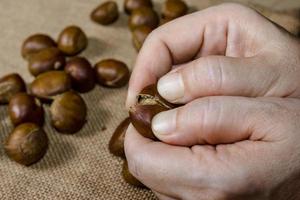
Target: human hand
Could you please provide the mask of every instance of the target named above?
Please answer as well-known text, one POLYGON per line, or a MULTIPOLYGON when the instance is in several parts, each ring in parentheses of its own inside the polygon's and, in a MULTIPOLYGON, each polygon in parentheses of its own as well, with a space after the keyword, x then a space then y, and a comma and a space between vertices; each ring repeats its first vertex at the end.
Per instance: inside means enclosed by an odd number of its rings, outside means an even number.
POLYGON ((177 199, 192 200, 223 200, 227 199, 256 200, 296 200, 300 198, 300 116, 300 99, 228 97, 206 97, 195 100, 188 104, 170 111, 164 112, 163 116, 168 120, 168 128, 173 130, 158 136, 162 141, 173 144, 179 144, 185 146, 172 146, 162 142, 153 141, 143 137, 131 126, 127 131, 125 141, 125 151, 131 173, 147 186, 154 191, 161 200, 177 199))
POLYGON ((177 19, 153 31, 149 36, 139 54, 130 81, 127 102, 128 107, 134 104, 136 95, 146 86, 158 81, 158 90, 163 97, 173 103, 186 103, 200 97, 216 95, 235 96, 248 96, 252 97, 261 96, 288 97, 300 97, 300 45, 299 40, 251 9, 237 4, 223 4, 177 19))

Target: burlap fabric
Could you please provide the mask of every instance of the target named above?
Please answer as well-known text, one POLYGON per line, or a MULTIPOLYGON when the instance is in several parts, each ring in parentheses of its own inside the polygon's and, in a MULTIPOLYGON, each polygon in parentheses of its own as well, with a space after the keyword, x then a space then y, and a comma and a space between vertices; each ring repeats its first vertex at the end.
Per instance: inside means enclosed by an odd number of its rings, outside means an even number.
MULTIPOLYGON (((63 135, 56 132, 49 126, 49 117, 48 106, 44 106, 47 113, 47 122, 45 126, 50 142, 50 147, 45 157, 38 163, 30 167, 24 167, 9 160, 5 154, 1 144, 0 148, 0 200, 7 200, 80 199, 80 200, 93 199, 156 199, 150 191, 133 188, 122 181, 121 174, 122 160, 109 154, 107 146, 110 136, 120 121, 128 115, 123 105, 126 95, 126 88, 109 90, 101 87, 97 87, 92 92, 83 95, 89 107, 88 121, 82 131, 74 135, 63 135)), ((1 49, 0 58, 0 76, 12 72, 19 72, 29 83, 32 79, 27 70, 26 62, 20 57, 20 47, 22 42, 28 35, 38 32, 48 33, 56 38, 58 34, 65 26, 73 24, 80 26, 85 30, 89 38, 89 46, 83 54, 93 63, 103 58, 116 58, 124 61, 132 69, 136 55, 131 43, 131 35, 127 28, 127 17, 123 13, 118 21, 113 25, 105 27, 92 23, 89 19, 90 11, 102 1, 96 0, 10 0, 0 0, 0 45, 1 49)), ((283 12, 274 12, 258 7, 268 14, 274 17, 295 33, 300 23, 295 19, 295 14, 287 14, 283 12)), ((0 106, 1 129, 0 134, 0 143, 2 143, 12 128, 7 115, 7 106, 0 106)), ((192 8, 200 9, 220 1, 217 0, 191 0, 187 1, 192 8)), ((163 1, 156 1, 158 10, 163 1)), ((122 0, 117 1, 121 8, 122 0)))

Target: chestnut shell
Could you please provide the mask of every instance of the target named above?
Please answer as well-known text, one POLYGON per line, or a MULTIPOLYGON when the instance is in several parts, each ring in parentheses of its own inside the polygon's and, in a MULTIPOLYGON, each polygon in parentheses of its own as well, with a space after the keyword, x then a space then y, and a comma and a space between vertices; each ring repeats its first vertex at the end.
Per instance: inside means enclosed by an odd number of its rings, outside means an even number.
POLYGON ((44 49, 52 47, 55 47, 56 45, 55 41, 49 36, 45 34, 41 34, 39 33, 30 36, 27 38, 25 40, 22 45, 21 52, 23 58, 28 59, 30 58, 30 56, 44 49))
POLYGON ((70 75, 72 82, 72 87, 77 91, 82 93, 87 92, 91 90, 95 87, 95 81, 96 83, 94 71, 90 63, 86 58, 82 57, 74 57, 68 61, 66 66, 65 67, 65 72, 70 75))
POLYGON ((125 0, 124 3, 124 9, 126 13, 127 14, 131 14, 133 10, 143 7, 148 7, 152 8, 153 6, 152 0, 125 0))
POLYGON ((77 132, 82 128, 86 121, 87 109, 87 107, 83 99, 80 95, 73 91, 69 91, 57 96, 56 96, 53 102, 50 107, 51 121, 52 126, 59 132, 62 133, 72 134, 77 132))
POLYGON ((117 88, 125 86, 128 82, 130 77, 130 73, 128 68, 126 64, 120 61, 113 59, 106 59, 96 63, 96 64, 94 68, 96 76, 96 79, 99 84, 103 86, 113 88, 117 88))
POLYGON ((15 95, 14 95, 10 101, 9 104, 8 110, 11 121, 12 122, 14 126, 16 126, 23 123, 28 122, 34 123, 40 126, 42 126, 44 121, 44 113, 43 108, 40 101, 32 96, 25 93, 19 93, 15 95))
POLYGON ((93 21, 102 25, 108 25, 114 22, 118 19, 119 15, 118 6, 115 1, 109 1, 102 3, 102 4, 95 8, 91 14, 91 18, 93 21))
POLYGON ((167 20, 169 21, 182 16, 188 13, 188 7, 184 1, 180 0, 166 0, 166 1, 163 7, 162 12, 162 18, 167 20))
POLYGON ((125 158, 124 144, 125 134, 128 127, 130 123, 130 119, 129 117, 127 118, 121 122, 115 130, 109 142, 109 151, 114 155, 123 158, 125 158))
POLYGON ((77 26, 68 26, 61 32, 58 38, 57 45, 58 43, 58 47, 65 55, 70 56, 74 56, 78 54, 84 50, 87 46, 88 44, 88 40, 86 35, 83 31, 82 29, 77 26))
POLYGON ((46 134, 43 129, 35 124, 31 123, 25 123, 16 127, 10 134, 4 143, 4 147, 5 151, 9 158, 23 165, 28 166, 37 162, 44 156, 47 150, 48 146, 48 139, 46 134))
POLYGON ((63 71, 50 71, 39 75, 36 78, 31 84, 29 90, 30 90, 30 94, 47 102, 51 101, 55 96, 63 93, 72 89, 72 82, 70 76, 66 73, 63 71))
POLYGON ((137 103, 133 106, 130 109, 129 114, 131 121, 131 122, 138 132, 145 137, 155 140, 157 140, 156 136, 154 135, 152 131, 151 124, 153 117, 157 114, 161 112, 166 111, 175 107, 176 106, 168 102, 160 96, 156 88, 156 87, 155 83, 154 85, 150 85, 144 88, 137 97, 137 103))
POLYGON ((132 38, 133 44, 136 50, 139 51, 141 48, 148 35, 152 32, 152 29, 150 27, 146 26, 139 26, 133 30, 132 33, 132 38))
POLYGON ((0 80, 0 104, 5 104, 9 102, 12 97, 16 94, 20 92, 26 92, 26 85, 24 81, 20 75, 16 73, 12 73, 2 77, 0 80))
POLYGON ((143 7, 133 10, 129 18, 128 24, 131 30, 133 30, 138 27, 144 25, 150 27, 151 29, 155 29, 159 24, 159 18, 157 13, 152 8, 146 7, 143 7))
POLYGON ((41 50, 38 52, 30 56, 29 61, 28 67, 30 72, 33 76, 36 76, 42 73, 53 70, 58 70, 63 68, 65 64, 65 58, 63 54, 61 53, 59 49, 52 47, 53 48, 48 48, 41 50))

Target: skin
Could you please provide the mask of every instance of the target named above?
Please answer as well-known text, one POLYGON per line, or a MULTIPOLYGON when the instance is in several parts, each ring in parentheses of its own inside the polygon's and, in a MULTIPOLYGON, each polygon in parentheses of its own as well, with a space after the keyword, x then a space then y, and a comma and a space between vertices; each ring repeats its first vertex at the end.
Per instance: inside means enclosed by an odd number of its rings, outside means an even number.
POLYGON ((161 96, 173 103, 185 104, 172 110, 161 113, 155 116, 152 122, 152 131, 162 142, 153 141, 143 137, 130 125, 125 136, 125 151, 131 173, 154 192, 159 199, 166 200, 180 199, 221 200, 227 199, 260 200, 295 200, 300 198, 300 123, 300 46, 299 40, 251 9, 237 4, 223 4, 180 18, 156 29, 149 35, 139 54, 130 81, 127 102, 128 108, 135 103, 135 97, 142 88, 158 81, 158 90, 161 96), (177 80, 175 88, 174 76, 177 80))

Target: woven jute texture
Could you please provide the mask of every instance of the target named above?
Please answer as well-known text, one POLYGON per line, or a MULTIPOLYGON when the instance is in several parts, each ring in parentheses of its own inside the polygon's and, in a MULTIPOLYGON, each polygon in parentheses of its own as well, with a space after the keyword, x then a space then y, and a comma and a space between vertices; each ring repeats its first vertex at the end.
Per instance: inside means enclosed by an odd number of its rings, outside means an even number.
MULTIPOLYGON (((111 155, 108 150, 108 142, 114 129, 127 115, 124 105, 126 94, 126 88, 118 89, 107 89, 97 86, 92 92, 82 95, 88 106, 88 120, 83 129, 75 135, 67 135, 59 134, 50 127, 48 105, 44 106, 47 116, 47 122, 44 128, 49 138, 50 144, 47 154, 40 162, 30 167, 23 167, 8 159, 3 150, 3 145, 0 145, 0 200, 17 200, 70 199, 74 200, 101 199, 156 199, 151 191, 135 188, 124 183, 121 177, 122 160, 111 155)), ((127 16, 123 13, 118 21, 112 25, 105 27, 90 22, 89 15, 92 9, 99 4, 102 0, 4 0, 0 0, 0 76, 12 72, 19 72, 28 83, 33 80, 27 69, 27 63, 20 57, 20 46, 25 38, 34 33, 47 33, 56 38, 58 34, 65 26, 74 24, 80 26, 87 34, 89 38, 89 45, 87 49, 82 55, 87 57, 93 63, 104 58, 114 58, 125 61, 132 70, 136 55, 131 43, 131 35, 127 28, 127 16)), ((296 33, 300 25, 295 12, 278 11, 274 12, 262 6, 256 7, 278 22, 296 33)), ((0 140, 1 144, 12 129, 10 122, 7 116, 7 106, 0 106, 0 140)), ((188 4, 194 9, 201 9, 221 1, 215 0, 188 0, 188 4)), ((156 7, 159 11, 163 1, 156 1, 156 7)), ((121 11, 123 1, 118 0, 119 6, 121 11)))

